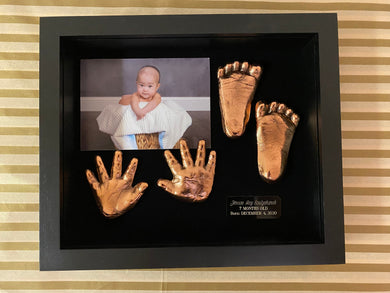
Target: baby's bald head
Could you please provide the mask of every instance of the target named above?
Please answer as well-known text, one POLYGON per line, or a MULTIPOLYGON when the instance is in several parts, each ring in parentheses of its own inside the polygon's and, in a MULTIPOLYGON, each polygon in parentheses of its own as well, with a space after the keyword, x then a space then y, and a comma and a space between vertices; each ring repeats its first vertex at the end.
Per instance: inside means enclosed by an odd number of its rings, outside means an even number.
POLYGON ((145 65, 147 66, 143 66, 138 72, 137 77, 137 81, 139 80, 140 76, 145 74, 146 75, 150 75, 154 76, 154 78, 157 84, 161 83, 160 82, 160 72, 158 68, 154 66, 150 65, 145 65))

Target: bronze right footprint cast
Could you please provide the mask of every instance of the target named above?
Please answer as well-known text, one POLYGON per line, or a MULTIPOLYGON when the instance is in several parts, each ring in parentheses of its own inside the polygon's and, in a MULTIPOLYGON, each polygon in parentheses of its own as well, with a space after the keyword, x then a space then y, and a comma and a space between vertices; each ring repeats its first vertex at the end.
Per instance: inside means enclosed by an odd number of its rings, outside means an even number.
POLYGON ((268 182, 273 182, 280 178, 285 168, 291 143, 294 133, 299 121, 299 116, 285 106, 286 105, 273 102, 269 105, 259 102, 256 105, 257 135, 258 157, 258 167, 260 176, 268 182))

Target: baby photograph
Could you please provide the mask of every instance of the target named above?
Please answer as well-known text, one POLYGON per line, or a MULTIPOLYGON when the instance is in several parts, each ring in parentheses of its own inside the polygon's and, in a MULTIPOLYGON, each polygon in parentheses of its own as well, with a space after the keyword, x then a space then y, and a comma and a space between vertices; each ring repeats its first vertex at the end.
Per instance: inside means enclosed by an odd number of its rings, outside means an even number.
POLYGON ((81 151, 104 150, 169 149, 178 148, 179 139, 186 139, 189 148, 197 148, 198 141, 202 139, 206 141, 206 147, 210 148, 210 65, 209 58, 147 58, 143 59, 81 59, 80 64, 80 147, 81 151))

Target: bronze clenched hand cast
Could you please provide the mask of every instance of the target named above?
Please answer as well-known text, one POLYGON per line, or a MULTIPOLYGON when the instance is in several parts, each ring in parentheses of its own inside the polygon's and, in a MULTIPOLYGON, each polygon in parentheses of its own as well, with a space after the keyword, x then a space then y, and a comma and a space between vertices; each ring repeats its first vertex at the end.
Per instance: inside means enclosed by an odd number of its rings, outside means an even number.
POLYGON ((220 106, 222 118, 223 129, 226 135, 231 138, 241 136, 244 132, 250 117, 251 105, 257 85, 259 79, 262 71, 260 66, 254 66, 250 65, 246 62, 241 63, 236 60, 233 64, 228 64, 224 67, 218 69, 219 90, 220 106))
POLYGON ((195 163, 194 163, 185 140, 180 140, 180 149, 183 165, 182 167, 169 150, 165 150, 164 154, 173 176, 173 180, 161 179, 158 180, 157 184, 175 197, 188 202, 201 202, 207 199, 212 189, 215 171, 216 159, 216 152, 211 150, 207 164, 205 167, 205 160, 206 152, 204 140, 200 140, 198 144, 197 154, 195 163))
POLYGON ((148 184, 144 182, 139 183, 133 187, 132 184, 137 167, 138 162, 137 158, 133 158, 128 167, 125 173, 121 177, 122 171, 122 153, 119 151, 115 151, 111 172, 111 177, 109 177, 102 160, 100 156, 96 156, 97 172, 98 170, 99 182, 90 170, 86 170, 86 176, 94 192, 95 197, 99 207, 103 215, 108 218, 115 218, 123 214, 130 209, 135 206, 145 190, 148 186, 148 184))
POLYGON ((283 104, 280 104, 273 102, 269 105, 259 102, 256 105, 257 135, 258 159, 258 167, 261 177, 268 182, 272 182, 280 178, 286 166, 289 150, 294 133, 299 121, 299 116, 289 109, 283 104))

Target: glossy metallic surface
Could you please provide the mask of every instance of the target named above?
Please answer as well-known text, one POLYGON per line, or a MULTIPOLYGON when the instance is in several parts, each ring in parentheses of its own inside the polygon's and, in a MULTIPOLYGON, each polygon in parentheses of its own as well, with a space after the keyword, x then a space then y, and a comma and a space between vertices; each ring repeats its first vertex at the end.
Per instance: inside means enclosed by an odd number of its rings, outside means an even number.
POLYGON ((182 200, 190 202, 200 202, 206 200, 211 192, 214 179, 216 160, 216 152, 211 150, 207 165, 205 166, 206 153, 205 142, 204 140, 199 140, 196 159, 194 163, 185 140, 180 140, 180 150, 182 158, 182 162, 183 166, 179 163, 169 150, 164 151, 165 158, 173 175, 173 180, 161 179, 158 180, 157 184, 175 197, 182 200))
POLYGON ((262 71, 260 66, 253 66, 245 62, 241 63, 236 60, 233 64, 228 64, 224 67, 218 69, 219 90, 220 106, 222 118, 223 130, 228 137, 238 137, 243 134, 250 117, 251 107, 251 103, 262 71))
POLYGON ((257 133, 258 159, 258 167, 261 177, 268 182, 272 182, 280 178, 285 168, 290 147, 294 134, 294 133, 299 121, 299 116, 289 109, 283 104, 279 104, 274 102, 268 105, 261 102, 257 102, 256 107, 257 133))
POLYGON ((135 206, 145 190, 148 186, 148 184, 144 182, 139 183, 133 187, 132 184, 135 173, 137 168, 138 160, 134 157, 122 177, 122 153, 119 151, 115 151, 110 178, 108 175, 104 165, 100 156, 96 156, 96 160, 99 182, 90 170, 86 170, 86 176, 93 190, 99 208, 104 216, 108 218, 115 218, 123 214, 130 209, 135 206))

